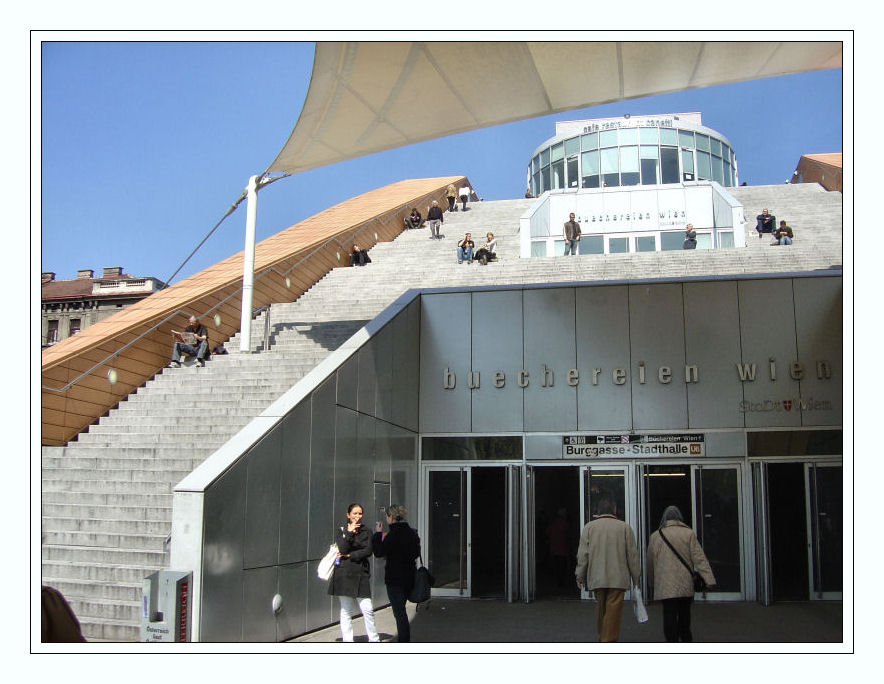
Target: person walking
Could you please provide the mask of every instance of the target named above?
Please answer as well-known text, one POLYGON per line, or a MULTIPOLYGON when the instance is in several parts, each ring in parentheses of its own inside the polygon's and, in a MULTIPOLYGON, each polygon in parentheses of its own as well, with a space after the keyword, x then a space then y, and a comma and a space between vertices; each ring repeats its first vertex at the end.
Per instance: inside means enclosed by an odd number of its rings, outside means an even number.
POLYGON ((449 185, 446 191, 446 197, 448 201, 449 208, 448 209, 449 212, 454 212, 456 208, 457 190, 453 184, 449 184, 449 185))
POLYGON ((716 581, 708 561, 692 529, 684 523, 682 514, 677 506, 668 506, 663 513, 658 530, 651 535, 648 548, 648 578, 653 590, 653 600, 660 600, 663 607, 663 632, 667 642, 692 642, 692 635, 690 627, 691 609, 694 598, 694 585, 693 576, 684 563, 688 564, 701 576, 708 586, 714 585, 716 581))
POLYGON ((397 628, 397 639, 399 643, 410 642, 410 627, 406 609, 406 600, 413 588, 416 568, 415 559, 421 556, 420 540, 416 531, 405 521, 407 509, 401 505, 393 504, 385 509, 388 531, 383 533, 383 524, 378 521, 372 541, 373 555, 386 559, 384 575, 384 580, 397 628))
POLYGON ((440 226, 444 221, 444 216, 441 208, 436 200, 433 200, 432 205, 427 214, 427 219, 430 230, 430 235, 429 239, 440 239, 440 226))
POLYGON ((579 587, 593 592, 597 603, 597 630, 600 642, 616 642, 619 636, 624 594, 631 584, 639 587, 640 569, 634 531, 630 526, 616 517, 616 506, 610 498, 603 498, 599 503, 597 517, 585 525, 581 533, 577 555, 576 580, 579 587))
POLYGON ((373 607, 371 597, 370 566, 369 559, 372 554, 372 532, 363 526, 363 507, 357 503, 353 503, 348 507, 346 524, 340 526, 337 539, 338 555, 329 584, 328 594, 340 598, 340 623, 343 642, 353 642, 352 618, 361 611, 369 642, 379 642, 379 637, 375 627, 373 607))

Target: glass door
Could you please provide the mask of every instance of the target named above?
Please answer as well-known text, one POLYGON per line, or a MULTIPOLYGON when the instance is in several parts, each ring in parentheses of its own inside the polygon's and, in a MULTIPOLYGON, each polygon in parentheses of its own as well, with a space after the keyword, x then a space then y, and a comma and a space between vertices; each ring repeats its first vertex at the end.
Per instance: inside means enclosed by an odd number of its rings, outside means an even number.
POLYGON ((671 505, 677 506, 683 517, 684 523, 693 529, 709 562, 718 583, 713 591, 707 592, 703 597, 718 600, 740 600, 743 596, 742 565, 742 536, 740 495, 740 470, 738 465, 713 466, 682 464, 654 464, 639 465, 642 493, 640 547, 645 552, 651 534, 658 529, 665 509, 671 505))
POLYGON ((428 469, 427 490, 427 565, 435 580, 433 594, 441 596, 470 596, 470 540, 469 535, 470 469, 462 467, 439 467, 428 469))
POLYGON ((843 579, 843 473, 841 464, 823 464, 809 463, 805 465, 808 509, 808 535, 811 540, 809 561, 811 580, 810 594, 813 599, 842 600, 843 579))
MULTIPOLYGON (((581 479, 581 528, 598 517, 599 504, 605 499, 614 503, 615 515, 636 530, 634 496, 631 488, 627 486, 628 465, 594 464, 590 466, 581 466, 581 479)), ((583 588, 580 596, 585 599, 591 598, 591 594, 583 588)), ((641 547, 638 554, 641 560, 641 547)))
POLYGON ((522 521, 521 513, 522 509, 522 466, 511 465, 506 468, 506 487, 507 491, 506 500, 507 509, 506 513, 507 529, 506 578, 505 594, 508 602, 515 602, 520 596, 522 553, 521 539, 522 521))

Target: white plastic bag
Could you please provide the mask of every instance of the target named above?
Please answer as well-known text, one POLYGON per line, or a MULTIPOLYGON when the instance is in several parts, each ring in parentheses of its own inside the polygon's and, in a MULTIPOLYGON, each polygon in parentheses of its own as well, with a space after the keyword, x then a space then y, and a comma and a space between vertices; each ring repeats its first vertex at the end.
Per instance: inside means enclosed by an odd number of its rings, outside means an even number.
POLYGON ((319 563, 317 569, 317 574, 320 579, 325 580, 329 580, 332 574, 334 568, 334 564, 337 557, 338 548, 336 544, 331 544, 327 553, 319 563))
POLYGON ((638 587, 634 587, 633 591, 634 611, 636 619, 640 623, 644 623, 648 621, 648 614, 642 599, 642 595, 640 590, 638 587))

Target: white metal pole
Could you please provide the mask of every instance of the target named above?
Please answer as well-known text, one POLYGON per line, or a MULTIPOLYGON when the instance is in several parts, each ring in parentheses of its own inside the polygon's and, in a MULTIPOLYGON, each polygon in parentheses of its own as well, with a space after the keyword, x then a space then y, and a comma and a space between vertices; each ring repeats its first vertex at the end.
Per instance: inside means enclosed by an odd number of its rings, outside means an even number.
POLYGON ((255 233, 257 209, 257 176, 253 175, 249 180, 247 188, 247 206, 242 293, 240 352, 248 352, 250 348, 254 271, 255 249, 255 233))

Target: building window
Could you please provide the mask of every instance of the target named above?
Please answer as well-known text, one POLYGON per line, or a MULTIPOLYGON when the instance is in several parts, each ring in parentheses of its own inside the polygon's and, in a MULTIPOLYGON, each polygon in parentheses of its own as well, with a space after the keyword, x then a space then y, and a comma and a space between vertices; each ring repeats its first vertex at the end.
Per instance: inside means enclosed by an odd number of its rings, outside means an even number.
POLYGON ((566 169, 567 173, 567 186, 570 188, 578 188, 579 186, 578 161, 577 156, 566 159, 567 167, 566 169))
POLYGON ((547 256, 547 243, 545 239, 541 241, 531 241, 531 257, 543 257, 547 256))
POLYGON ((708 152, 710 151, 710 141, 708 136, 698 133, 696 135, 696 149, 708 152))
POLYGON ((678 155, 678 150, 674 147, 661 147, 661 181, 663 184, 679 182, 678 155))
POLYGON ((604 254, 604 236, 600 235, 583 235, 578 242, 578 250, 580 255, 589 254, 604 254))
POLYGON ((622 185, 627 186, 638 185, 640 180, 639 175, 639 158, 637 146, 620 147, 620 159, 621 181, 622 185))
POLYGON ((667 231, 661 233, 661 250, 665 251, 682 250, 685 237, 684 231, 667 231))
POLYGON ((719 248, 731 248, 735 247, 734 240, 734 232, 719 232, 718 234, 719 248))
POLYGON ((615 147, 600 149, 601 159, 601 174, 605 187, 614 187, 619 186, 619 150, 615 147))
POLYGON ((560 189, 565 187, 564 168, 564 161, 560 159, 551 163, 551 165, 553 180, 552 189, 560 189))
POLYGON ((698 151, 696 152, 697 158, 697 178, 705 180, 711 180, 711 159, 709 153, 698 151))
POLYGON ((582 153, 582 187, 587 188, 598 188, 600 184, 599 181, 599 152, 596 150, 582 153))
POLYGON ((46 342, 48 344, 55 344, 58 340, 58 320, 49 320, 48 322, 46 342))
POLYGON ((568 157, 575 155, 579 152, 580 145, 579 138, 575 137, 565 141, 565 156, 568 157))
POLYGON ((551 161, 557 161, 562 159, 564 155, 564 143, 559 143, 552 146, 551 151, 551 161))
POLYGON ((635 239, 636 252, 649 252, 656 251, 656 237, 652 235, 650 236, 637 236, 635 239))
POLYGON ((691 181, 695 180, 694 162, 693 153, 690 149, 681 149, 682 165, 682 177, 684 181, 691 181))
POLYGON ((629 252, 629 237, 612 237, 608 239, 608 254, 621 253, 625 253, 629 252))
POLYGON ((69 335, 72 336, 80 332, 81 326, 81 319, 77 318, 71 318, 69 324, 69 335))
POLYGON ((621 147, 625 145, 638 145, 638 128, 628 128, 626 129, 620 129, 620 133, 619 138, 621 147))
POLYGON ((652 146, 647 146, 643 145, 640 149, 641 163, 641 181, 642 185, 654 185, 659 183, 658 169, 659 165, 659 148, 652 146))
POLYGON ((541 167, 546 167, 549 163, 549 148, 545 148, 547 149, 542 150, 540 154, 540 163, 541 167))
POLYGON ((640 142, 643 144, 649 144, 656 145, 659 141, 659 128, 640 128, 640 142))
POLYGON ((678 137, 677 133, 675 129, 670 129, 660 128, 660 141, 662 145, 667 145, 678 146, 678 137))
POLYGON ((724 184, 724 180, 722 170, 722 158, 712 155, 712 179, 722 185, 724 184))
POLYGON ((694 136, 694 132, 679 129, 678 134, 679 143, 680 147, 685 148, 693 149, 695 147, 694 136))
POLYGON ((550 182, 550 166, 545 166, 541 171, 541 189, 540 194, 547 191, 551 189, 550 182))
POLYGON ((598 133, 590 133, 592 134, 583 135, 581 138, 581 146, 583 150, 593 150, 598 149, 598 133))

